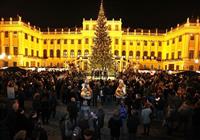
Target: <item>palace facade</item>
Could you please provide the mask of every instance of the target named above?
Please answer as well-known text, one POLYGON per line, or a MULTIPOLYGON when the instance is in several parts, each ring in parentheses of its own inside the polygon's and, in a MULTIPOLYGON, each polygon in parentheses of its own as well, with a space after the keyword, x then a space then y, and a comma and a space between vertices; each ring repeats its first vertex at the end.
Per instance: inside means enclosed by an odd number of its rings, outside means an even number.
MULTIPOLYGON (((22 21, 21 16, 16 19, 11 18, 7 20, 1 17, 0 26, 0 67, 14 66, 27 67, 65 67, 70 63, 74 63, 83 70, 87 70, 89 67, 89 62, 88 57, 90 56, 92 49, 95 30, 96 20, 89 20, 83 19, 82 27, 73 29, 67 28, 42 31, 38 28, 22 21)), ((151 69, 174 70, 200 70, 200 30, 199 19, 195 20, 191 20, 188 18, 186 22, 183 24, 164 32, 160 32, 159 30, 129 29, 122 28, 122 20, 107 20, 108 31, 112 41, 111 46, 116 70, 120 71, 131 65, 138 66, 142 69, 151 69)))

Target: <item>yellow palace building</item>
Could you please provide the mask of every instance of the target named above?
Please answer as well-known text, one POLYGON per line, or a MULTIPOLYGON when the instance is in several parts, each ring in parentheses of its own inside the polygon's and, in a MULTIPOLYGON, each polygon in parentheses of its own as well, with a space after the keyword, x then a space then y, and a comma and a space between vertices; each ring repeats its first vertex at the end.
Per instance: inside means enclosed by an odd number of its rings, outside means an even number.
MULTIPOLYGON (((91 54, 92 48, 94 44, 93 40, 95 31, 96 20, 90 19, 89 20, 83 19, 82 27, 73 29, 67 28, 50 30, 49 28, 45 31, 39 29, 29 23, 24 23, 19 15, 16 19, 12 18, 8 19, 1 18, 0 25, 0 67, 14 66, 27 67, 66 67, 67 64, 74 63, 82 69, 86 71, 89 67, 89 62, 88 58, 91 54)), ((122 28, 122 20, 107 20, 108 31, 112 41, 111 48, 115 62, 115 68, 120 71, 132 64, 138 64, 141 69, 150 69, 173 70, 200 70, 200 30, 199 19, 191 20, 188 18, 186 22, 183 24, 164 32, 160 32, 159 30, 129 29, 122 28)))

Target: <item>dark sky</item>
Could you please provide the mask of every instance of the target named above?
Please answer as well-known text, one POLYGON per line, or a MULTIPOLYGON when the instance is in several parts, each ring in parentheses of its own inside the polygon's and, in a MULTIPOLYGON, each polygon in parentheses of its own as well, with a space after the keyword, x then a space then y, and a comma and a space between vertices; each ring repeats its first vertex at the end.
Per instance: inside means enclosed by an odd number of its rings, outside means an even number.
MULTIPOLYGON (((181 23, 185 22, 187 17, 196 17, 200 16, 200 7, 197 0, 192 0, 132 0, 104 0, 104 9, 109 20, 113 18, 117 19, 122 18, 123 27, 144 28, 158 28, 162 29, 169 28, 172 26, 176 26, 177 23, 181 23)), ((31 24, 38 26, 42 28, 47 27, 54 27, 58 28, 71 27, 81 27, 83 18, 89 19, 90 18, 96 19, 97 18, 100 2, 100 0, 2 0, 0 3, 0 17, 16 17, 18 13, 26 21, 30 21, 31 24)))

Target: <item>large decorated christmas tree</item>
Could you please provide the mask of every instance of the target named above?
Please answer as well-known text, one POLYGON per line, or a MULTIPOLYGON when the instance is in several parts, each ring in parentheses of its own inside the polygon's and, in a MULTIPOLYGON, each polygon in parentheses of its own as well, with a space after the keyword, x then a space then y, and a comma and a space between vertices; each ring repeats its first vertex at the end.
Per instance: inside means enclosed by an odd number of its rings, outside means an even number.
POLYGON ((95 33, 94 41, 94 45, 92 49, 92 53, 90 59, 90 63, 92 68, 95 69, 99 69, 103 71, 106 71, 111 69, 113 64, 113 62, 111 50, 111 40, 108 34, 107 25, 106 27, 107 20, 105 16, 103 5, 103 0, 102 0, 98 16, 96 28, 95 33))

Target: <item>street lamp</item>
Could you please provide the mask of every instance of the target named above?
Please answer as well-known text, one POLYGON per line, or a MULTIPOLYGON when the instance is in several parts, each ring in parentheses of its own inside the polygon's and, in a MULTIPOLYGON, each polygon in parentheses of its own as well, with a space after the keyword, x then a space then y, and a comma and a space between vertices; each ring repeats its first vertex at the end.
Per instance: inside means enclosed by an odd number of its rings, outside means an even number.
POLYGON ((2 68, 4 66, 6 61, 4 60, 6 59, 10 60, 12 58, 11 55, 6 55, 5 53, 1 53, 3 54, 0 54, 0 60, 2 60, 3 64, 2 63, 2 68))

